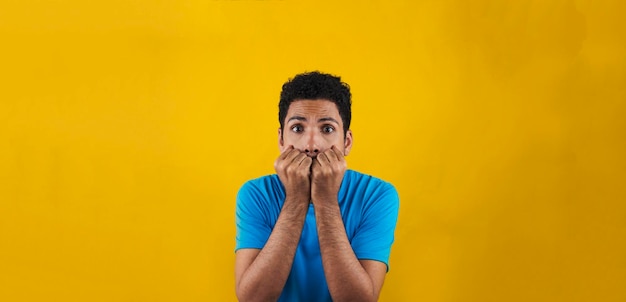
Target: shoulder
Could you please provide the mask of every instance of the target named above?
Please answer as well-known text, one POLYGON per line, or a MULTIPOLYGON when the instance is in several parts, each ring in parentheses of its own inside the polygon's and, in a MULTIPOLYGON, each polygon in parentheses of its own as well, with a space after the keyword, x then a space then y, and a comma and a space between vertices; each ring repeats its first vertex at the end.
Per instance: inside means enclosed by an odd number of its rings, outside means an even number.
POLYGON ((364 209, 370 209, 374 206, 382 206, 395 208, 399 207, 399 197, 395 187, 391 183, 374 176, 352 170, 347 170, 342 185, 339 195, 341 199, 346 201, 345 206, 354 207, 361 207, 364 209))
POLYGON ((239 191, 258 190, 262 191, 267 190, 272 190, 280 188, 282 185, 277 175, 275 174, 266 175, 246 181, 241 187, 239 191))
POLYGON ((367 194, 393 194, 397 195, 397 191, 393 184, 380 178, 367 174, 353 170, 347 170, 345 175, 344 180, 349 189, 353 189, 362 190, 367 194))
POLYGON ((237 194, 237 202, 258 202, 262 201, 269 202, 280 198, 280 196, 284 195, 284 189, 280 180, 276 174, 271 174, 246 181, 240 188, 237 194))

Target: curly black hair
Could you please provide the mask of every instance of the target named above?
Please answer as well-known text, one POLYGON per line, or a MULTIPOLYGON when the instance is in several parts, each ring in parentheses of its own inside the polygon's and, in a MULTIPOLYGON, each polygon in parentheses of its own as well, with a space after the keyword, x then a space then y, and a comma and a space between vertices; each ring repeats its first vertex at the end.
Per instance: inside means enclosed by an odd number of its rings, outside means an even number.
POLYGON ((278 116, 281 130, 282 133, 287 112, 291 103, 298 100, 316 100, 323 99, 328 100, 336 104, 338 111, 343 123, 344 137, 350 126, 351 116, 351 94, 349 85, 341 81, 340 77, 329 74, 322 73, 318 71, 300 73, 282 85, 280 97, 279 108, 279 112, 278 116))

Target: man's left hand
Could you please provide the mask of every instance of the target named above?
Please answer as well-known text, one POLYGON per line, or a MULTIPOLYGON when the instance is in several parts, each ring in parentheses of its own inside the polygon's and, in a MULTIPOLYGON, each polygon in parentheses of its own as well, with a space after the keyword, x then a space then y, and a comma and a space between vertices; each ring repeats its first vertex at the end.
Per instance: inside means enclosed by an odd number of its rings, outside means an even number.
POLYGON ((345 172, 347 168, 347 164, 341 151, 336 146, 332 146, 331 148, 322 153, 318 154, 312 164, 311 185, 311 198, 314 205, 322 205, 332 202, 337 203, 338 194, 343 178, 345 172))

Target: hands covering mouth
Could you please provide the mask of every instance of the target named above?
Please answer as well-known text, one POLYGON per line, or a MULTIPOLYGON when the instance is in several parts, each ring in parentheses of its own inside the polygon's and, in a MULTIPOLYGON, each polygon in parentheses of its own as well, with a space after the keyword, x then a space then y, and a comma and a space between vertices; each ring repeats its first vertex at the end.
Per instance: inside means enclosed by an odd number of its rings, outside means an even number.
POLYGON ((337 202, 337 196, 347 165, 342 152, 337 147, 333 146, 329 149, 315 156, 311 156, 289 145, 278 158, 275 162, 275 169, 279 177, 285 188, 286 196, 302 197, 295 200, 302 200, 311 201, 315 204, 330 202, 337 202))

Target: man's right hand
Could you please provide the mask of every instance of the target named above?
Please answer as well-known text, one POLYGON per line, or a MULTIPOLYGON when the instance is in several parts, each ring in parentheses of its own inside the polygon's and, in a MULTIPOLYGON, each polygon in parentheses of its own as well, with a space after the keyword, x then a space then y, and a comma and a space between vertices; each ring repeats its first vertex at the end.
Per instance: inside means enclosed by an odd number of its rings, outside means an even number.
MULTIPOLYGON (((236 283, 236 293, 239 301, 277 301, 282 293, 292 267, 293 261, 302 232, 303 227, 309 207, 311 190, 310 180, 312 159, 290 145, 275 161, 274 167, 287 193, 279 215, 265 244, 262 249, 250 248, 242 248, 236 251, 235 269, 236 283)), ((255 213, 260 220, 264 213, 255 213)))
POLYGON ((274 167, 285 189, 287 197, 292 197, 298 200, 305 200, 309 202, 311 194, 310 181, 312 159, 306 155, 306 153, 300 151, 291 146, 290 146, 284 150, 275 162, 274 167))

